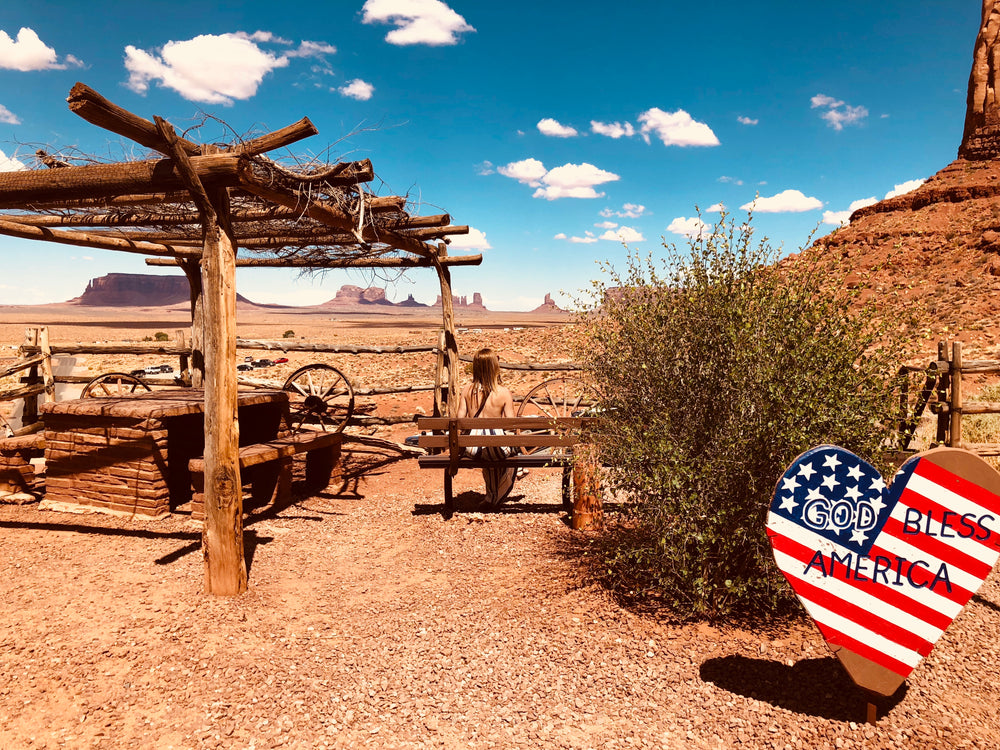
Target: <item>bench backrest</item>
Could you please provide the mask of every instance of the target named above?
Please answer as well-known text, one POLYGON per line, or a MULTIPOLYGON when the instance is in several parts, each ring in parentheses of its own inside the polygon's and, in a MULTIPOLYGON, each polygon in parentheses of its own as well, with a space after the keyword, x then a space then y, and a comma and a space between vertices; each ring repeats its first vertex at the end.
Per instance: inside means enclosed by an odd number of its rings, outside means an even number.
POLYGON ((557 417, 471 418, 456 419, 427 417, 418 419, 417 425, 421 433, 418 440, 419 447, 433 449, 446 449, 453 454, 458 454, 466 447, 524 447, 543 448, 572 446, 580 442, 580 431, 596 418, 578 417, 557 417), (502 429, 507 435, 472 435, 469 431, 477 429, 502 429), (426 432, 438 434, 422 434, 426 432))

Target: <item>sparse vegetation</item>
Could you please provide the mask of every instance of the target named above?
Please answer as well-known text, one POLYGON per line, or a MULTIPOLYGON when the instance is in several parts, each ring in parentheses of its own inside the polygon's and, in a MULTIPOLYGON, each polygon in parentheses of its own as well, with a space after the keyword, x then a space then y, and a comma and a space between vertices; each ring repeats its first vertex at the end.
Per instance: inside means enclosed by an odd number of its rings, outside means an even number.
POLYGON ((161 331, 154 334, 154 341, 166 341, 170 338, 168 334, 161 331))
POLYGON ((581 356, 603 397, 605 415, 598 440, 609 469, 609 487, 627 501, 625 516, 605 535, 603 571, 608 582, 622 594, 664 601, 678 616, 704 618, 779 611, 790 599, 790 592, 774 566, 764 523, 773 487, 788 464, 802 451, 822 443, 836 443, 875 463, 894 432, 892 386, 900 357, 888 334, 890 324, 879 325, 838 281, 846 274, 831 261, 804 254, 793 264, 775 265, 776 253, 765 240, 755 244, 749 224, 737 227, 724 216, 709 234, 682 252, 670 244, 661 263, 631 254, 624 273, 606 267, 605 281, 594 282, 592 301, 583 304, 584 341, 581 356))
POLYGON ((293 338, 295 337, 295 333, 293 330, 289 329, 284 332, 283 337, 284 338, 293 338))

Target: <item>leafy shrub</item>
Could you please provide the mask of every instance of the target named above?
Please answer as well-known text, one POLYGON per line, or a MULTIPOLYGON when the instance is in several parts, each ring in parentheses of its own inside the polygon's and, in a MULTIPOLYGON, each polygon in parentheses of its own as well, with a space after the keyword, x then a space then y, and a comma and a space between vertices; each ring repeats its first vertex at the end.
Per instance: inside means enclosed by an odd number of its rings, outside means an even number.
MULTIPOLYGON (((962 420, 963 442, 972 443, 1000 443, 1000 414, 965 415, 962 420)), ((1000 383, 994 383, 984 387, 976 396, 970 397, 970 401, 1000 402, 1000 383)), ((993 457, 985 459, 995 467, 1000 469, 1000 459, 993 457)))
POLYGON ((283 337, 284 338, 294 338, 295 334, 293 330, 289 329, 284 332, 283 337))
POLYGON ((171 337, 166 333, 161 331, 154 334, 154 339, 157 341, 167 341, 171 337))
POLYGON ((857 310, 840 281, 845 274, 830 261, 804 255, 794 264, 776 264, 777 254, 765 241, 754 243, 749 222, 737 228, 724 214, 718 225, 684 252, 669 244, 661 263, 629 253, 627 271, 604 268, 606 279, 594 282, 593 298, 583 304, 582 358, 602 396, 604 415, 597 439, 610 470, 609 487, 625 500, 626 513, 603 540, 606 581, 626 595, 656 597, 683 617, 713 618, 736 612, 759 614, 781 610, 792 598, 774 563, 764 526, 775 482, 799 453, 817 444, 836 443, 875 463, 893 432, 892 374, 898 369, 899 353, 867 309, 857 310))

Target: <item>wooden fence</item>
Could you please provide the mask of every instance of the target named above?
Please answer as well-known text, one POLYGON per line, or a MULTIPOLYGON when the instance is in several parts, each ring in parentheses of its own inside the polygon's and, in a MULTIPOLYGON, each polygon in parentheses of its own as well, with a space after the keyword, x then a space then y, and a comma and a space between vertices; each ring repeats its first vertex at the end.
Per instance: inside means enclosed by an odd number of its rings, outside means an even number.
POLYGON ((901 418, 900 425, 901 443, 904 449, 908 447, 921 417, 926 409, 936 416, 936 430, 933 444, 966 449, 983 456, 1000 456, 1000 443, 968 443, 963 438, 963 416, 968 415, 1000 414, 1000 403, 965 399, 965 380, 973 376, 1000 376, 1000 360, 964 360, 961 342, 952 342, 950 346, 944 341, 938 343, 938 358, 925 368, 905 367, 901 372, 903 386, 900 395, 901 418), (924 373, 924 382, 911 405, 910 374, 924 373))
MULTIPOLYGON (((154 342, 82 343, 49 344, 47 327, 27 328, 25 343, 20 347, 18 360, 5 365, 0 361, 0 379, 24 371, 19 386, 11 389, 0 389, 0 402, 24 398, 23 425, 15 434, 26 434, 38 430, 38 398, 44 394, 53 400, 55 384, 86 384, 97 376, 52 375, 51 357, 55 355, 111 355, 122 354, 174 356, 179 360, 179 375, 169 383, 178 386, 190 386, 189 369, 192 349, 186 342, 186 330, 177 330, 173 341, 154 342)), ((393 355, 423 353, 436 355, 435 382, 422 385, 406 385, 354 389, 355 395, 371 397, 433 391, 435 414, 445 414, 448 377, 444 362, 443 330, 438 345, 391 346, 338 345, 286 340, 273 341, 237 338, 237 350, 280 352, 307 352, 350 355, 393 355)), ((569 372, 581 370, 581 366, 576 362, 526 363, 500 362, 500 368, 510 370, 546 372, 569 372)), ((360 425, 396 424, 414 421, 423 414, 406 414, 386 417, 358 414, 350 419, 349 424, 360 425)), ((256 388, 274 388, 276 384, 242 376, 238 381, 241 386, 256 388)), ((472 363, 472 356, 460 356, 459 361, 472 363)), ((157 384, 157 379, 149 379, 151 385, 157 384)))

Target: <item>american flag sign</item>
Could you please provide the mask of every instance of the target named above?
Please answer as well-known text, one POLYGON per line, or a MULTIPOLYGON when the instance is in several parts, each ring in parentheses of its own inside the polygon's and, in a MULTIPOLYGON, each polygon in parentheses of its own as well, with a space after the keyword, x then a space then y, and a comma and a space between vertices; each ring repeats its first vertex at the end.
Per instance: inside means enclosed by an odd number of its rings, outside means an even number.
POLYGON ((839 649, 849 651, 854 664, 878 665, 874 671, 898 676, 897 687, 924 657, 989 574, 1000 553, 1000 475, 975 454, 952 449, 938 449, 907 460, 888 488, 876 469, 850 452, 835 446, 820 446, 800 455, 777 483, 766 524, 776 563, 833 650, 847 664, 839 649))

